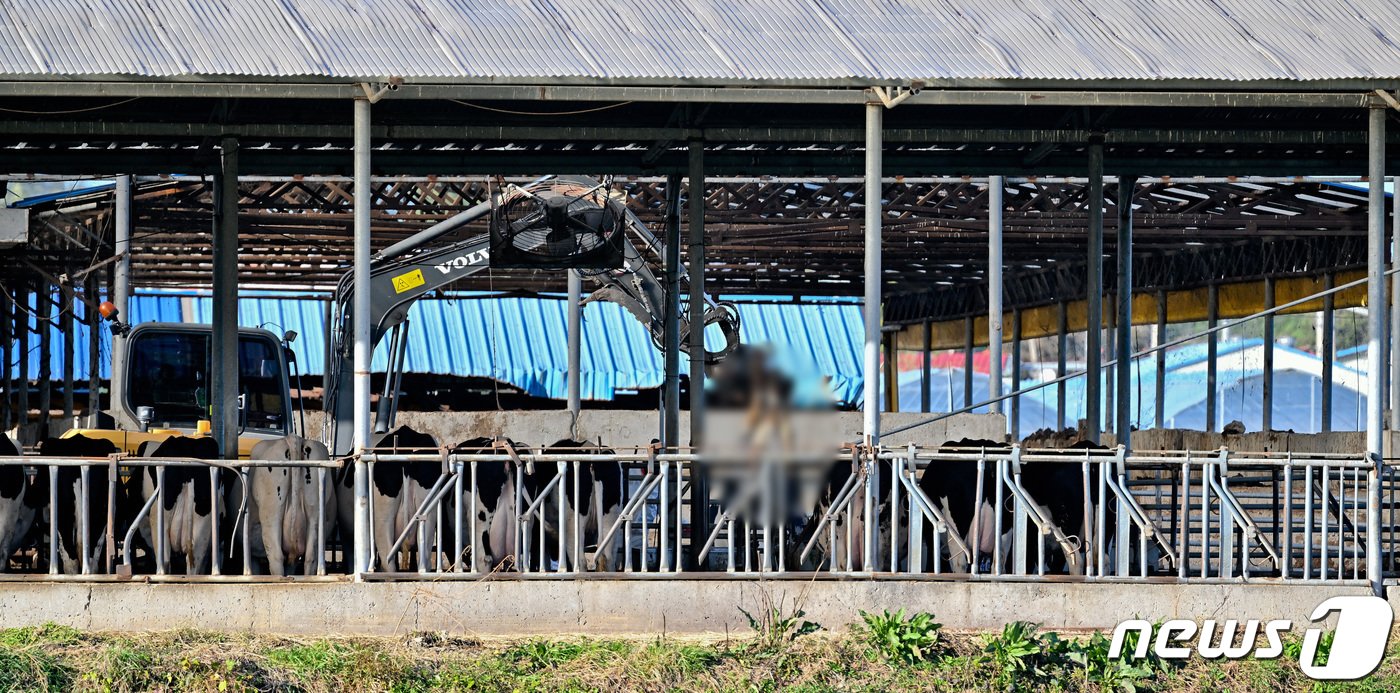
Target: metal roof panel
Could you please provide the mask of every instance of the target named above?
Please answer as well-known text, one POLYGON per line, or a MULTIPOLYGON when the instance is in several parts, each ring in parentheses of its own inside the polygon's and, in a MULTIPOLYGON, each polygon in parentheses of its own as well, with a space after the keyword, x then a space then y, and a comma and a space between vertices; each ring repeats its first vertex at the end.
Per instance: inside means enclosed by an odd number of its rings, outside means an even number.
POLYGON ((1299 80, 1400 79, 1400 5, 1390 0, 925 0, 656 0, 644 6, 557 0, 0 0, 0 74, 78 78, 118 75, 157 78, 205 76, 440 79, 547 78, 682 80, 1028 80, 1299 80))

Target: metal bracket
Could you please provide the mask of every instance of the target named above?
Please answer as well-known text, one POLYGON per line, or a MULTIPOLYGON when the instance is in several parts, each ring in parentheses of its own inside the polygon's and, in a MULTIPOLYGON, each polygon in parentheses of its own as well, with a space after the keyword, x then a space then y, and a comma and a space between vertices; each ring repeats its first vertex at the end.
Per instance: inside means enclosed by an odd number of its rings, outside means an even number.
POLYGON ((896 87, 892 88, 879 86, 873 87, 870 90, 886 108, 893 108, 921 92, 924 87, 924 83, 920 81, 914 81, 907 87, 896 87))
POLYGON ((382 99, 387 93, 397 91, 403 84, 403 77, 390 77, 387 82, 373 84, 366 82, 357 83, 364 93, 364 97, 372 104, 376 103, 382 99))
MULTIPOLYGON (((1382 89, 1376 89, 1373 93, 1384 105, 1396 110, 1400 112, 1400 99, 1388 92, 1382 89)), ((1400 95, 1400 91, 1397 91, 1397 95, 1400 95)), ((1375 107, 1381 107, 1378 103, 1375 107)))

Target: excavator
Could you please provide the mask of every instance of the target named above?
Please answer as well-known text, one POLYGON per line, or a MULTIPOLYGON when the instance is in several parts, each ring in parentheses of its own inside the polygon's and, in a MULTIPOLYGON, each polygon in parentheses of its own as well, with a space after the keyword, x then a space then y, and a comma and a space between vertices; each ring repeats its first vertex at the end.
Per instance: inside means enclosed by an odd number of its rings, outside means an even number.
MULTIPOLYGON (((611 301, 623 307, 642 323, 658 346, 663 343, 665 288, 651 267, 665 258, 665 246, 627 206, 614 187, 583 176, 547 176, 524 185, 507 185, 489 200, 381 250, 371 258, 371 351, 387 334, 390 338, 389 368, 375 418, 376 433, 392 429, 409 330, 408 310, 418 299, 493 266, 573 269, 599 286, 583 301, 611 301), (490 219, 490 233, 452 242, 437 241, 485 217, 490 219)), ((203 435, 209 433, 211 326, 152 322, 129 327, 110 316, 127 342, 127 368, 111 377, 111 427, 75 429, 65 434, 107 439, 130 453, 143 442, 178 435, 203 435)), ((280 337, 265 329, 239 329, 239 457, 247 457, 254 444, 297 432, 289 385, 296 361, 291 344, 294 332, 280 337)), ((347 271, 333 295, 324 396, 325 424, 319 436, 335 457, 353 452, 353 278, 347 271)), ((717 363, 739 347, 739 313, 733 304, 707 298, 701 330, 714 326, 721 337, 719 349, 704 353, 706 363, 717 363)), ((681 349, 686 349, 691 324, 683 312, 679 319, 681 349)))

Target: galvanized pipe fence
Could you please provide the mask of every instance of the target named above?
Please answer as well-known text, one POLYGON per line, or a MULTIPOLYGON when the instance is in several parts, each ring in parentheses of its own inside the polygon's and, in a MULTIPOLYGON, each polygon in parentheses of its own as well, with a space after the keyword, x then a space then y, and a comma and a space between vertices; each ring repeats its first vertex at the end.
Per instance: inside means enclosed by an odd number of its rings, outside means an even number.
POLYGON ((209 580, 239 580, 264 571, 265 542, 253 530, 252 474, 281 471, 301 475, 322 492, 299 508, 314 529, 301 568, 306 575, 327 575, 329 565, 350 566, 350 542, 369 541, 373 561, 363 578, 480 579, 491 574, 545 577, 676 575, 699 570, 741 577, 882 576, 991 580, 1136 580, 1369 584, 1367 538, 1378 536, 1384 572, 1395 575, 1400 479, 1390 467, 1380 472, 1366 454, 1261 453, 1220 450, 1128 453, 1123 449, 850 447, 832 456, 792 456, 755 461, 658 450, 538 452, 490 451, 426 454, 369 451, 362 455, 371 477, 415 463, 438 465, 436 479, 401 497, 392 510, 383 496, 371 503, 373 531, 361 540, 334 510, 352 491, 340 487, 347 461, 264 461, 134 457, 0 457, 0 466, 23 465, 32 483, 47 480, 46 505, 35 518, 32 541, 7 558, 39 579, 171 574, 171 554, 201 540, 209 558, 185 572, 209 580), (704 536, 690 534, 691 482, 703 471, 714 492, 703 502, 714 529, 704 536), (1380 484, 1379 524, 1371 524, 1368 484, 1380 484), (192 515, 196 486, 211 500, 213 512, 192 515), (172 486, 170 474, 197 470, 172 486))

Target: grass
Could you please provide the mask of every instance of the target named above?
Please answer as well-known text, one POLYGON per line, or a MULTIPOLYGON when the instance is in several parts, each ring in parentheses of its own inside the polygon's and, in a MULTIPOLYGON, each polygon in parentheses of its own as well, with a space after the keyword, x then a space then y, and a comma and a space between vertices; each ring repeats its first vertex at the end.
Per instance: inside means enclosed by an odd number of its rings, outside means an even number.
POLYGON ((1054 634, 1024 623, 987 633, 952 633, 920 618, 881 613, 874 632, 869 624, 849 630, 815 632, 799 638, 786 638, 759 631, 740 637, 704 640, 689 638, 643 639, 563 637, 484 642, 433 633, 417 633, 401 638, 285 638, 184 630, 142 635, 82 632, 58 626, 0 630, 0 691, 473 691, 774 691, 999 690, 1379 691, 1400 690, 1400 638, 1393 638, 1389 655, 1373 678, 1355 683, 1319 685, 1303 677, 1294 659, 1261 660, 1124 663, 1106 659, 1107 643, 1102 634, 1054 634), (894 643, 916 641, 921 657, 894 643))

